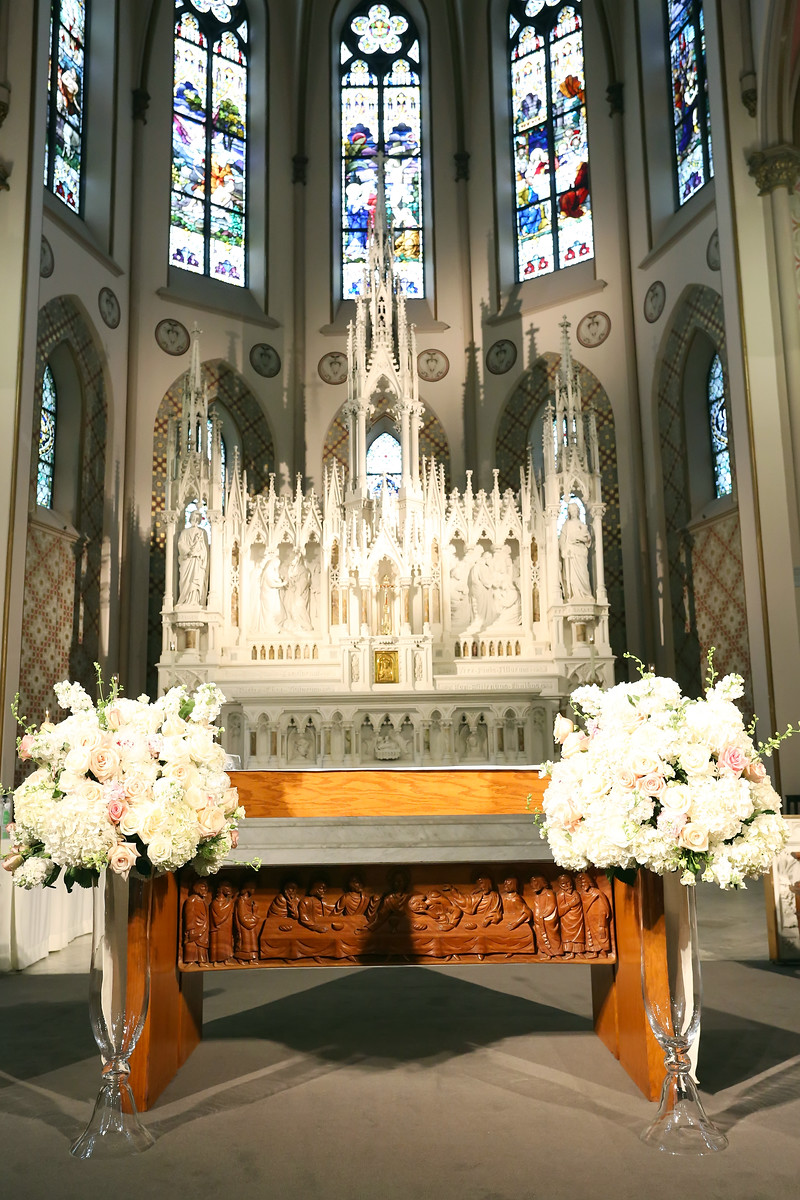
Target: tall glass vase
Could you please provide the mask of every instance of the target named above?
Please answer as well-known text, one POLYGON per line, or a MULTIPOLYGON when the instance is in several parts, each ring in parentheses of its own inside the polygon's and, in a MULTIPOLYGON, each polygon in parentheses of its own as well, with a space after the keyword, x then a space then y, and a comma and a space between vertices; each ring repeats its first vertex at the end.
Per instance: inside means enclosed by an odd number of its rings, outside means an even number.
POLYGON ((641 937, 642 990, 647 1018, 654 1035, 664 1052, 665 1077, 658 1111, 653 1121, 641 1134, 642 1141, 666 1153, 696 1156, 724 1150, 728 1143, 726 1137, 709 1119, 703 1107, 693 1073, 691 1051, 699 1033, 702 991, 696 912, 696 888, 682 885, 677 874, 665 875, 663 893, 656 877, 640 869, 637 884, 641 937))
POLYGON ((142 1152, 155 1143, 152 1135, 141 1123, 129 1082, 129 1060, 142 1030, 148 1006, 150 981, 149 938, 152 901, 152 881, 132 874, 127 880, 107 869, 102 872, 93 890, 93 931, 89 1002, 92 1030, 103 1059, 102 1082, 88 1126, 69 1150, 77 1158, 119 1157, 142 1152))

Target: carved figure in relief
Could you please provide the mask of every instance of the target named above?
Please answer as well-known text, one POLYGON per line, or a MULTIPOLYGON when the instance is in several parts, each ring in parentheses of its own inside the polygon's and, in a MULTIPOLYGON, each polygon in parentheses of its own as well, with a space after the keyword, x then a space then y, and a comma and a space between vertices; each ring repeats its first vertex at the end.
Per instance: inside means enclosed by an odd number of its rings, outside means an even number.
POLYGON ((350 658, 351 674, 351 680, 355 683, 359 682, 360 676, 360 668, 358 655, 356 653, 352 653, 350 658))
POLYGON ((395 661, 392 652, 388 651, 380 652, 376 655, 375 680, 378 683, 390 683, 395 682, 395 661))
POLYGON ((205 879, 197 879, 192 885, 190 892, 183 904, 183 924, 182 929, 183 959, 184 963, 207 963, 209 946, 209 914, 208 910, 209 886, 205 879))
POLYGON ((299 921, 299 885, 295 880, 286 881, 281 891, 273 899, 268 910, 267 919, 276 918, 281 922, 278 927, 282 932, 288 932, 294 927, 293 923, 299 921))
POLYGON ((561 874, 555 880, 555 893, 558 910, 563 948, 566 957, 585 953, 585 924, 581 900, 574 888, 572 878, 567 874, 561 874))
POLYGON ((516 877, 507 877, 500 885, 500 893, 502 908, 503 926, 512 931, 532 921, 532 911, 520 893, 516 877))
POLYGON ((388 575, 384 574, 380 583, 380 633, 383 635, 391 635, 393 631, 392 608, 392 598, 393 590, 391 581, 388 575))
POLYGON ((261 567, 259 595, 260 601, 259 628, 277 632, 283 629, 285 622, 285 612, 282 592, 286 585, 281 574, 278 550, 267 553, 261 567))
POLYGON ((589 958, 610 953, 611 947, 611 907, 607 897, 599 888, 587 872, 579 872, 575 878, 575 884, 583 906, 585 926, 586 953, 589 958))
POLYGON ((494 572, 492 556, 486 551, 480 550, 479 554, 469 571, 468 578, 468 589, 471 620, 466 632, 478 632, 493 623, 496 616, 493 587, 494 581, 494 572))
POLYGON ((209 962, 224 962, 233 957, 233 926, 235 889, 229 882, 222 882, 217 888, 214 898, 211 903, 209 912, 210 922, 210 941, 209 962))
POLYGON ((537 951, 548 957, 557 957, 562 955, 563 950, 559 924, 558 909, 555 894, 543 876, 533 876, 529 882, 533 894, 531 905, 537 951))
POLYGON ((591 543, 591 534, 589 528, 581 519, 578 504, 572 501, 568 506, 568 516, 562 527, 559 537, 559 550, 562 562, 562 581, 564 601, 593 599, 589 575, 589 550, 591 543))
POLYGON ((475 921, 469 920, 464 922, 464 927, 468 929, 485 928, 501 922, 503 913, 501 900, 489 876, 479 876, 471 893, 464 893, 455 888, 451 890, 445 886, 444 890, 453 903, 465 916, 477 918, 475 921))
POLYGON ((284 605, 286 613, 286 627, 295 632, 305 632, 313 630, 309 607, 310 601, 311 575, 302 552, 298 550, 293 556, 287 573, 284 597, 284 605))
POLYGON ((496 615, 492 627, 501 628, 520 625, 521 621, 521 598, 519 589, 514 579, 512 556, 510 547, 506 545, 495 550, 492 561, 494 575, 493 592, 493 602, 496 615))
POLYGON ((201 526, 201 513, 195 509, 190 516, 188 526, 181 531, 178 540, 179 593, 177 604, 181 605, 200 606, 205 605, 207 590, 208 560, 208 539, 205 531, 201 526))
POLYGON ((300 924, 306 928, 318 933, 327 933, 329 929, 327 918, 333 913, 333 906, 326 903, 325 898, 327 891, 327 886, 323 880, 317 879, 312 883, 307 895, 299 901, 298 910, 300 924))
POLYGON ((239 895, 235 901, 234 916, 234 955, 237 961, 243 962, 254 961, 258 958, 258 942, 257 933, 258 919, 252 886, 246 883, 240 889, 239 895))
POLYGON ((374 916, 368 924, 368 928, 375 929, 386 923, 389 925, 390 932, 396 932, 401 921, 407 913, 410 896, 410 882, 408 874, 402 870, 393 872, 389 880, 389 890, 381 896, 374 916))
POLYGON ((334 914, 349 917, 363 916, 368 919, 372 916, 380 898, 364 891, 364 884, 360 876, 354 874, 349 877, 346 888, 334 904, 333 909, 334 914))
POLYGON ((293 726, 288 730, 287 742, 288 760, 293 763, 308 764, 313 763, 316 758, 316 745, 314 733, 310 727, 300 730, 293 726))

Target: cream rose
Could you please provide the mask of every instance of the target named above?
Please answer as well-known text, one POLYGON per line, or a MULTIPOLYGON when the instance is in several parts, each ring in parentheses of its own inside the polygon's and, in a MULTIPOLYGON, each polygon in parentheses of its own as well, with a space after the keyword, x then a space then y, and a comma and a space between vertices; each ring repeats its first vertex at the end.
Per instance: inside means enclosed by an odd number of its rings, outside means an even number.
POLYGON ((177 716, 170 716, 164 721, 161 731, 165 737, 183 737, 187 729, 187 723, 177 716))
POLYGON ((202 809, 207 805, 208 797, 208 793, 206 789, 196 785, 192 785, 187 788, 184 795, 184 799, 189 806, 196 810, 202 809))
POLYGON ((655 773, 650 773, 639 780, 639 789, 646 794, 655 799, 661 799, 664 793, 667 789, 666 781, 662 775, 655 773))
POLYGON ((633 756, 630 761, 630 765, 631 769, 638 778, 648 777, 659 773, 661 765, 658 756, 647 752, 641 751, 633 756))
POLYGON ((102 748, 108 745, 111 740, 100 729, 87 729, 82 731, 79 738, 79 745, 87 749, 91 752, 102 748))
POLYGON ((152 864, 156 866, 165 863, 170 857, 172 853, 172 843, 169 837, 165 834, 161 833, 157 833, 150 839, 145 839, 147 842, 147 854, 152 864))
POLYGON ((99 748, 90 753, 90 769, 100 782, 104 782, 114 776, 120 768, 120 758, 116 750, 109 748, 99 748))
POLYGON ((116 873, 126 878, 139 855, 135 848, 129 843, 119 843, 114 847, 109 856, 109 867, 116 873))
POLYGON ((64 762, 64 766, 66 770, 77 775, 84 775, 90 770, 91 751, 83 746, 79 745, 72 748, 65 757, 64 762))
POLYGON ((614 785, 626 790, 634 790, 637 782, 636 776, 630 768, 623 766, 616 769, 614 777, 614 785))
POLYGON ((562 744, 561 751, 562 758, 568 758, 576 754, 588 749, 590 739, 586 734, 577 730, 575 730, 566 736, 562 744))
POLYGON ((229 788, 222 794, 220 802, 223 812, 228 815, 233 814, 238 806, 239 801, 237 788, 229 788))
POLYGON ((179 761, 172 761, 166 764, 163 769, 163 776, 174 781, 184 788, 197 785, 199 778, 199 774, 196 767, 188 760, 183 760, 179 761))
POLYGON ((107 726, 114 731, 118 730, 127 723, 125 713, 122 707, 118 704, 111 704, 106 710, 105 714, 107 726))
POLYGON ((563 744, 565 740, 575 729, 574 723, 570 720, 561 714, 557 714, 554 723, 553 734, 554 738, 558 743, 563 744))
POLYGON ((688 775, 708 775, 712 769, 708 747, 701 743, 693 743, 681 747, 679 753, 680 764, 688 775))
POLYGON ((210 838, 221 832, 226 823, 224 814, 221 809, 214 805, 202 809, 198 811, 197 816, 198 825, 202 838, 210 838))
POLYGON ((134 808, 127 808, 125 813, 121 817, 118 824, 119 831, 127 837, 137 835, 139 832, 140 816, 134 808))
POLYGON ((164 828, 164 817, 162 812, 158 810, 154 810, 147 813, 140 822, 139 829, 139 834, 144 842, 149 844, 153 838, 160 834, 164 828))
POLYGON ((125 794, 130 800, 146 799, 150 799, 152 794, 150 781, 140 772, 131 772, 125 775, 123 783, 125 794))
POLYGON ((706 828, 696 822, 689 822, 683 828, 678 837, 678 845, 684 848, 692 851, 701 852, 707 850, 708 846, 708 832, 706 828))
POLYGON ((763 762, 759 759, 755 759, 748 763, 743 772, 745 779, 752 783, 761 783, 766 779, 767 773, 763 762))
POLYGON ((682 784, 675 784, 666 787, 658 798, 663 809, 675 815, 684 815, 688 813, 691 802, 691 793, 689 788, 682 784))

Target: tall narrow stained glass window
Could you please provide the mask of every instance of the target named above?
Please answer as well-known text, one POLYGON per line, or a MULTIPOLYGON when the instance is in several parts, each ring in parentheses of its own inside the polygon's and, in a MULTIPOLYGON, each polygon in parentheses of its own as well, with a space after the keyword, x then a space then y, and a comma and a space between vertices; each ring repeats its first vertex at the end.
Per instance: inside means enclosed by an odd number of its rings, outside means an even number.
POLYGON ((518 281, 529 280, 593 258, 594 250, 591 210, 582 23, 579 0, 510 0, 508 15, 508 43, 515 193, 516 272, 518 281))
POLYGON ((361 293, 368 232, 376 206, 379 151, 385 155, 384 171, 387 217, 393 225, 396 276, 406 296, 424 296, 424 260, 423 255, 420 42, 412 21, 397 4, 362 4, 346 18, 340 48, 342 298, 353 298, 361 293))
POLYGON ((55 381, 50 365, 46 363, 43 374, 36 486, 36 501, 38 506, 52 509, 55 456, 56 423, 57 417, 57 398, 55 381))
POLYGON ((707 382, 707 394, 715 493, 716 498, 732 494, 732 470, 728 430, 727 404, 723 369, 719 355, 715 355, 710 366, 707 382))
POLYGON ((389 432, 382 432, 369 446, 366 454, 367 484, 371 495, 377 495, 382 490, 384 479, 389 492, 398 493, 402 463, 402 455, 400 441, 389 432))
POLYGON ((175 0, 173 123, 170 265, 240 286, 246 285, 246 189, 248 68, 247 63, 248 31, 247 11, 243 0, 175 0))
POLYGON ((706 64, 706 48, 702 0, 667 0, 666 8, 668 28, 677 200, 681 206, 713 176, 713 164, 706 64))
POLYGON ((45 150, 44 183, 68 208, 77 213, 81 212, 84 146, 85 53, 87 24, 87 0, 53 0, 51 6, 48 81, 47 133, 45 150))

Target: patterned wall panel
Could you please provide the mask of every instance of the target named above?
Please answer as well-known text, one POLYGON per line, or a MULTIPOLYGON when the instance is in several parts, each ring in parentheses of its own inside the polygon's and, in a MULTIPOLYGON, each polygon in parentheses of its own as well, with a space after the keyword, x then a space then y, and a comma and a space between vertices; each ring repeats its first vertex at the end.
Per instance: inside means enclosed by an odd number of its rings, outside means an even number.
MULTIPOLYGON (((203 382, 207 385, 211 411, 217 399, 233 418, 241 436, 241 457, 243 469, 247 472, 249 490, 257 494, 268 485, 269 471, 275 469, 274 443, 268 422, 258 401, 237 372, 225 360, 210 360, 202 365, 203 382)), ((173 384, 160 403, 154 427, 152 498, 152 519, 149 590, 147 664, 147 691, 154 696, 157 689, 156 664, 160 658, 162 637, 161 616, 165 579, 165 530, 160 517, 165 505, 166 457, 168 421, 171 416, 180 416, 182 391, 186 377, 185 372, 173 384)))
POLYGON ((21 710, 32 720, 42 720, 45 708, 52 705, 52 683, 68 676, 81 682, 93 695, 95 674, 93 665, 100 655, 100 583, 103 527, 107 408, 102 362, 89 327, 80 309, 70 297, 55 297, 39 313, 32 441, 34 448, 30 471, 29 512, 36 511, 36 448, 38 444, 43 371, 49 357, 60 344, 67 343, 76 366, 82 394, 82 436, 77 531, 81 538, 78 556, 66 541, 37 526, 28 525, 19 689, 21 710))
MULTIPOLYGON (((724 319, 721 297, 712 289, 698 285, 691 288, 676 307, 663 352, 658 381, 658 421, 662 468, 670 601, 675 658, 674 671, 682 687, 692 695, 702 690, 705 654, 711 645, 717 648, 717 670, 740 672, 748 680, 750 662, 738 512, 729 514, 725 521, 710 521, 686 531, 691 517, 683 390, 686 362, 693 338, 699 332, 708 337, 719 353, 727 379, 724 319)), ((744 705, 751 709, 752 703, 748 695, 744 705)))
MULTIPOLYGON (((584 409, 592 402, 596 410, 603 497, 606 509, 603 525, 603 541, 605 576, 610 609, 609 625, 612 650, 617 657, 617 674, 619 678, 628 678, 622 657, 627 648, 622 562, 619 498, 614 420, 609 400, 598 379, 586 368, 578 364, 584 409)), ((498 468, 500 489, 511 488, 518 491, 520 484, 520 468, 526 464, 531 425, 554 391, 561 355, 547 351, 540 356, 519 382, 501 414, 496 443, 495 461, 498 468)))
MULTIPOLYGON (((444 465, 447 490, 451 485, 450 457, 448 440, 441 424, 430 408, 423 402, 424 408, 419 438, 420 457, 433 458, 440 464, 444 465)), ((331 423, 326 434, 323 451, 323 468, 335 460, 347 473, 348 465, 348 436, 346 424, 340 409, 331 423)), ((392 401, 389 396, 381 396, 376 402, 372 419, 373 423, 390 412, 392 401)))

